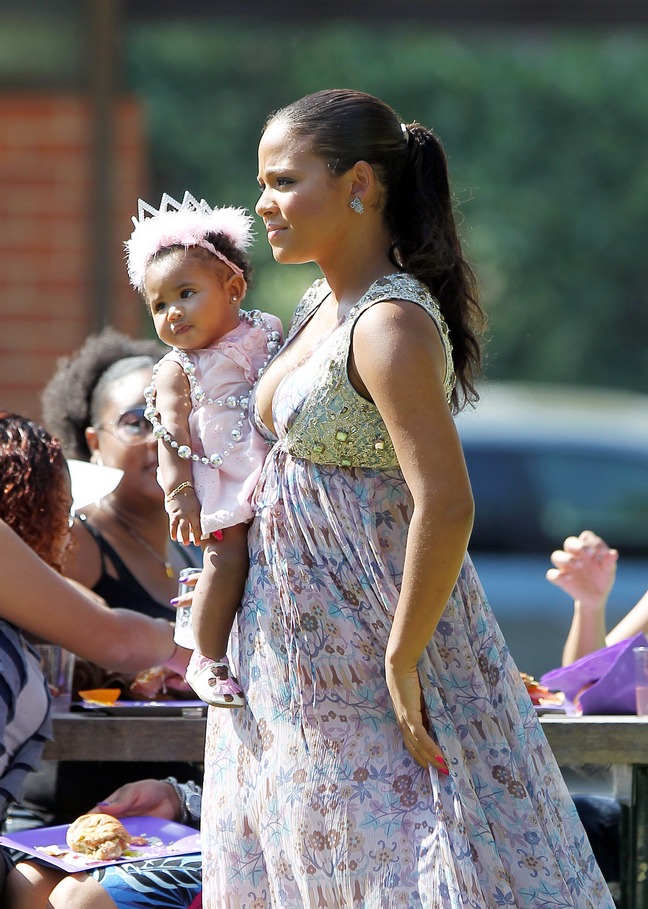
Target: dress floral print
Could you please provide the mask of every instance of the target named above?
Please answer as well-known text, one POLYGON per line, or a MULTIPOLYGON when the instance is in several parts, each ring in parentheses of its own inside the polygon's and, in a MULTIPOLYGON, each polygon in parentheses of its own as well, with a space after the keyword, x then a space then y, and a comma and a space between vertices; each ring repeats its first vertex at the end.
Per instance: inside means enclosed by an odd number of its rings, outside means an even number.
POLYGON ((613 904, 531 704, 468 557, 434 635, 420 660, 419 669, 430 730, 442 749, 450 775, 417 766, 404 747, 386 688, 383 659, 402 576, 412 500, 400 470, 327 465, 288 453, 286 436, 307 395, 336 354, 336 331, 305 362, 283 379, 274 399, 274 420, 278 434, 256 491, 255 516, 249 535, 250 571, 244 599, 231 640, 230 657, 246 692, 247 706, 241 711, 210 710, 206 752, 203 838, 205 905, 209 909, 574 909, 613 909, 613 904))

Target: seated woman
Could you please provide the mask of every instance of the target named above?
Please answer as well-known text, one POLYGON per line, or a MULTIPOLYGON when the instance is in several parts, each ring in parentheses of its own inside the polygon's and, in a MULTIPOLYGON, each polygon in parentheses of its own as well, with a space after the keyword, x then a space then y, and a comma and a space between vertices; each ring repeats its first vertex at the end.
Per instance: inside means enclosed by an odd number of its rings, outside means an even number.
MULTIPOLYGON (((178 573, 182 568, 199 565, 200 550, 170 541, 162 490, 157 481, 157 444, 144 413, 144 389, 151 381, 153 367, 165 350, 156 341, 132 339, 108 327, 88 338, 78 350, 60 361, 43 394, 43 418, 48 431, 61 440, 66 457, 118 468, 124 473, 115 490, 78 508, 71 534, 76 546, 68 551, 62 572, 99 594, 109 606, 133 609, 144 614, 173 621, 176 610, 168 604, 178 591, 178 573)), ((198 773, 189 763, 169 762, 154 769, 145 762, 103 762, 99 780, 96 767, 84 762, 61 762, 56 768, 56 779, 33 777, 27 790, 30 801, 49 809, 57 822, 68 822, 107 791, 155 772, 187 779, 198 773)), ((100 687, 119 687, 128 699, 157 696, 194 697, 182 679, 157 675, 145 689, 133 677, 100 671, 96 665, 83 661, 76 661, 74 691, 100 687)))
POLYGON ((108 495, 78 508, 72 535, 77 545, 64 564, 64 573, 98 593, 111 606, 127 607, 154 617, 175 618, 168 601, 177 594, 178 572, 183 568, 199 564, 195 549, 179 546, 170 540, 162 490, 157 481, 157 441, 152 437, 151 424, 144 417, 144 389, 151 381, 153 366, 165 351, 157 342, 131 339, 109 327, 89 337, 79 350, 62 360, 43 393, 44 424, 49 432, 61 440, 65 456, 121 469, 123 476, 117 487, 108 495))
POLYGON ((26 773, 34 767, 46 738, 50 735, 48 723, 49 700, 36 654, 28 643, 27 636, 52 642, 98 663, 131 672, 162 663, 182 671, 187 653, 174 646, 171 624, 163 619, 152 619, 127 610, 109 610, 99 598, 58 574, 70 542, 69 514, 71 498, 69 474, 59 443, 33 422, 3 411, 0 415, 0 578, 0 646, 3 659, 3 678, 0 687, 0 739, 4 748, 0 766, 0 815, 4 815, 8 801, 19 797, 26 773))
POLYGON ((605 612, 608 598, 615 581, 618 551, 609 547, 603 539, 588 529, 576 537, 569 537, 564 541, 563 549, 554 551, 551 556, 553 567, 546 572, 547 580, 564 590, 574 601, 573 605, 574 613, 563 651, 563 665, 569 665, 579 658, 600 648, 614 644, 633 636, 639 632, 648 633, 648 591, 611 631, 607 632, 605 612))
MULTIPOLYGON (((573 615, 563 652, 563 665, 569 665, 578 659, 600 648, 620 642, 640 632, 648 633, 648 591, 612 630, 607 631, 606 616, 607 601, 615 581, 618 552, 592 531, 586 529, 577 537, 571 536, 564 541, 563 548, 550 554, 553 567, 546 572, 546 578, 573 598, 573 615)), ((615 798, 598 795, 575 795, 574 801, 600 867, 608 883, 619 881, 621 870, 621 806, 615 798)))
MULTIPOLYGON (((136 905, 140 909, 188 909, 200 905, 202 863, 200 854, 195 853, 97 868, 88 873, 69 875, 53 867, 33 861, 20 861, 8 876, 3 909, 127 909, 136 905)), ((167 780, 146 779, 124 785, 100 803, 95 810, 121 817, 151 815, 197 827, 200 819, 201 789, 192 782, 181 784, 167 780)))
MULTIPOLYGON (((16 415, 0 411, 0 575, 5 581, 0 587, 0 655, 4 669, 0 687, 0 739, 4 748, 0 761, 0 817, 4 816, 9 801, 20 797, 27 774, 36 767, 45 741, 51 737, 48 690, 30 639, 50 641, 104 666, 131 673, 153 665, 167 664, 173 672, 183 672, 189 653, 175 646, 169 621, 149 618, 129 610, 107 608, 105 602, 75 582, 64 578, 58 573, 72 544, 70 533, 71 482, 59 442, 37 424, 16 415)), ((184 788, 160 783, 172 804, 180 805, 177 796, 184 788)), ((35 897, 23 904, 36 907, 35 897)), ((6 896, 2 906, 12 905, 6 896)))

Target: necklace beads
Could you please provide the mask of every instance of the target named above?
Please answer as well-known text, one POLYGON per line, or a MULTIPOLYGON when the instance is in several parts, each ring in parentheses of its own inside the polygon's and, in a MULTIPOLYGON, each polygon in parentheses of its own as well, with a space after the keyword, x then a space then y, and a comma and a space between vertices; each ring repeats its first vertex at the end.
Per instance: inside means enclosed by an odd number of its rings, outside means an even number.
MULTIPOLYGON (((213 469, 218 469, 237 443, 241 440, 250 402, 251 385, 244 395, 237 396, 231 395, 225 398, 211 398, 196 380, 195 367, 186 351, 174 348, 189 382, 192 397, 199 405, 214 405, 238 410, 238 418, 236 426, 230 433, 231 437, 222 452, 216 452, 202 456, 195 453, 189 445, 179 445, 170 432, 161 424, 155 404, 156 391, 157 363, 153 370, 152 382, 144 391, 146 406, 144 415, 151 422, 153 436, 159 441, 163 441, 175 449, 181 459, 199 462, 213 469)), ((254 327, 261 327, 266 332, 266 358, 257 373, 257 379, 262 375, 270 361, 279 348, 280 340, 280 333, 269 328, 263 314, 257 310, 247 311, 241 310, 240 317, 254 327)))

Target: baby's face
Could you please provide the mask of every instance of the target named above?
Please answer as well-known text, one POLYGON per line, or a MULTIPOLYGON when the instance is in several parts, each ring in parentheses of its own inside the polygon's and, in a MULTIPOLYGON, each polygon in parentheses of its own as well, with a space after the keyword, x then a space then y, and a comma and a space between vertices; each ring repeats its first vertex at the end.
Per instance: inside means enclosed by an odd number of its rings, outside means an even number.
POLYGON ((146 268, 145 293, 158 337, 166 344, 184 350, 195 350, 210 347, 239 324, 240 279, 219 262, 211 262, 181 249, 177 249, 152 261, 146 268))

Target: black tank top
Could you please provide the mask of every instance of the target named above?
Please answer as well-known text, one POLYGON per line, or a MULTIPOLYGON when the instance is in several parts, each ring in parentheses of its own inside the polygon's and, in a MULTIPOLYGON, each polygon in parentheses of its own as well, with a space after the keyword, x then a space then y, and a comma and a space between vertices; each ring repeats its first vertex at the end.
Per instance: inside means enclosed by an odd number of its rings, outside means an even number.
MULTIPOLYGON (((175 609, 168 604, 156 601, 137 580, 114 549, 90 523, 85 514, 81 513, 76 515, 96 542, 101 555, 102 573, 92 590, 104 599, 109 606, 129 609, 151 617, 172 620, 175 616, 175 609), (107 561, 114 567, 117 577, 109 574, 107 561)), ((192 557, 187 547, 175 544, 181 552, 187 567, 196 567, 197 563, 192 557)))

